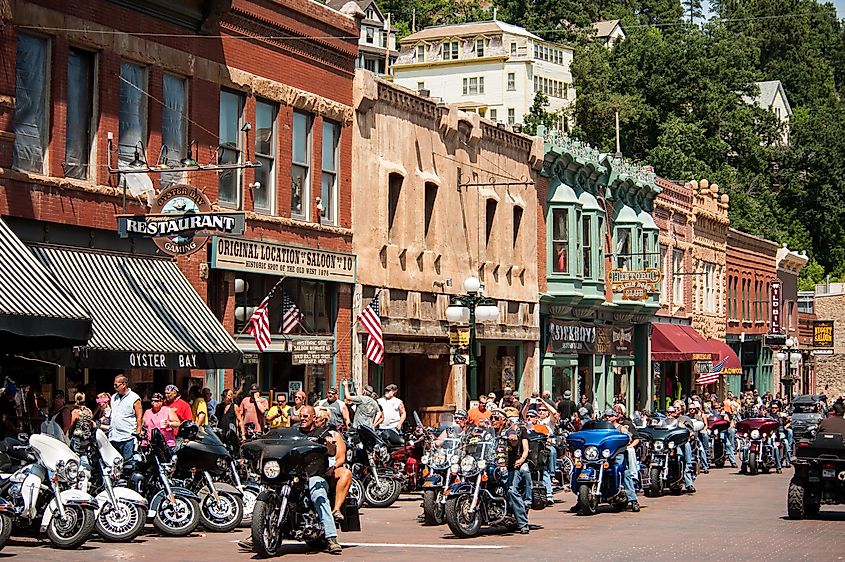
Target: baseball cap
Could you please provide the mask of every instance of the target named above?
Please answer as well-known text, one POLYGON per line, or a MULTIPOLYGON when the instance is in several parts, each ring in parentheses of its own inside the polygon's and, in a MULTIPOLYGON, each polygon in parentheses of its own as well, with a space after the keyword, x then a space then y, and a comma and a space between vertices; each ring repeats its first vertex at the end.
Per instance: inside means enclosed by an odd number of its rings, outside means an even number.
POLYGON ((456 418, 460 417, 465 419, 468 415, 466 410, 464 409, 457 409, 455 412, 454 417, 456 418))
POLYGON ((493 392, 489 392, 487 396, 489 398, 494 399, 496 398, 496 394, 493 392))
MULTIPOLYGON (((156 392, 152 394, 151 399, 153 401, 162 401, 164 398, 163 394, 158 392, 156 392)), ((99 403, 99 398, 98 401, 99 403)))
POLYGON ((249 391, 251 392, 255 392, 259 390, 258 385, 254 383, 250 385, 249 391))
POLYGON ((334 387, 330 387, 327 392, 336 394, 338 393, 338 389, 334 387))
POLYGON ((565 399, 570 399, 572 395, 572 393, 570 390, 566 390, 563 395, 565 399))
POLYGON ((519 411, 515 408, 512 407, 508 407, 504 409, 504 413, 506 417, 518 417, 519 415, 519 411))
POLYGON ((501 409, 497 407, 495 407, 490 410, 491 412, 491 417, 496 417, 496 416, 504 418, 506 416, 505 412, 501 409))
POLYGON ((177 386, 172 384, 165 386, 165 393, 172 392, 179 394, 179 391, 177 386))

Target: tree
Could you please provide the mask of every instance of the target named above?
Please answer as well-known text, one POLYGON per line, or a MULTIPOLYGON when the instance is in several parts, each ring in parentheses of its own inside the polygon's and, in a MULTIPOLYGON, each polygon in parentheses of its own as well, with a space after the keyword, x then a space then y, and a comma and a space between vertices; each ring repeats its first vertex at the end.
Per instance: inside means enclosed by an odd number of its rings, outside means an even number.
POLYGON ((541 91, 535 93, 533 102, 529 112, 523 116, 523 123, 526 133, 530 135, 536 134, 538 126, 542 125, 549 129, 553 128, 557 125, 558 117, 556 113, 545 110, 549 105, 548 97, 541 91))

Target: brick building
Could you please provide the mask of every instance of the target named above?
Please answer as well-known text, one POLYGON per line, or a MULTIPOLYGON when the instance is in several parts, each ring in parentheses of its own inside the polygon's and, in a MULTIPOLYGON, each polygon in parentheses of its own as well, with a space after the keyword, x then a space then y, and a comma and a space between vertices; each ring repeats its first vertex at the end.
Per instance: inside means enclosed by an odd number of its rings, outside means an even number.
MULTIPOLYGON (((356 19, 311 0, 165 2, 0 0, 0 212, 17 236, 32 246, 58 246, 77 265, 88 255, 139 256, 141 272, 161 262, 161 252, 147 239, 117 237, 117 213, 144 214, 155 194, 167 185, 185 183, 202 191, 215 211, 245 212, 246 232, 234 241, 216 235, 202 251, 165 261, 177 266, 246 356, 243 366, 233 370, 231 361, 163 362, 164 349, 134 349, 125 339, 144 331, 144 319, 155 316, 180 342, 202 347, 183 319, 196 316, 192 307, 128 310, 116 327, 101 320, 116 310, 93 311, 95 336, 114 335, 103 351, 137 352, 106 355, 93 367, 82 347, 50 377, 50 385, 72 388, 91 381, 104 390, 117 370, 128 370, 138 386, 157 388, 172 380, 184 388, 189 378, 218 390, 238 382, 258 381, 263 391, 301 386, 317 391, 350 372, 350 344, 337 336, 350 333, 355 261, 351 243, 351 107, 358 32, 356 19), (272 343, 259 355, 243 321, 284 274, 284 279, 269 304, 272 343), (190 172, 148 173, 154 190, 152 198, 127 174, 110 173, 110 168, 138 165, 190 166, 190 172), (289 334, 281 334, 282 296, 287 294, 302 312, 302 322, 289 334), (318 363, 291 352, 308 347, 324 351, 318 363), (228 170, 202 169, 228 163, 228 170), (249 161, 262 167, 236 167, 249 161)), ((131 292, 144 294, 143 286, 133 286, 131 292)))
POLYGON ((814 385, 808 391, 829 396, 829 402, 845 393, 845 363, 842 358, 845 353, 845 333, 843 329, 845 325, 845 284, 839 283, 817 284, 813 306, 815 317, 818 321, 833 321, 832 345, 825 343, 816 348, 812 361, 814 385))

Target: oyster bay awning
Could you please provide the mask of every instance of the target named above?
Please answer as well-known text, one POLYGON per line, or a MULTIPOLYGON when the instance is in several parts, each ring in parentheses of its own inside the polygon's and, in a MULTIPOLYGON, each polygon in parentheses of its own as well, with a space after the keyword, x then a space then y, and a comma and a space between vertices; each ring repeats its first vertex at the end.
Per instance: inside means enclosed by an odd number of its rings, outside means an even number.
POLYGON ((89 311, 93 319, 93 334, 87 345, 74 350, 76 364, 83 367, 121 369, 137 368, 176 369, 188 368, 205 369, 237 368, 241 360, 241 353, 234 341, 172 260, 52 246, 33 246, 32 251, 61 284, 89 311))
POLYGON ((16 352, 58 348, 84 344, 91 334, 92 320, 86 309, 72 297, 55 281, 50 273, 15 234, 4 221, 0 218, 0 351, 16 352))

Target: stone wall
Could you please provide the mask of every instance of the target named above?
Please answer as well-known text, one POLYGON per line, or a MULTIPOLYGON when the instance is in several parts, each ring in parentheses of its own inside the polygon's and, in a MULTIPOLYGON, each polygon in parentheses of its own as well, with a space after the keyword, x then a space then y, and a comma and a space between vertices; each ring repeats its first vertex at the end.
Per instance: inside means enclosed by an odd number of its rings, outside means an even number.
POLYGON ((815 310, 818 320, 834 320, 834 355, 815 355, 815 370, 816 392, 825 394, 829 397, 835 397, 845 393, 845 293, 837 293, 829 295, 815 295, 815 310))

